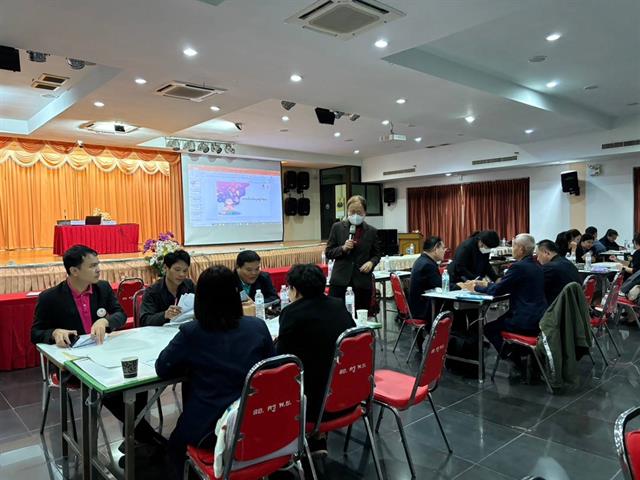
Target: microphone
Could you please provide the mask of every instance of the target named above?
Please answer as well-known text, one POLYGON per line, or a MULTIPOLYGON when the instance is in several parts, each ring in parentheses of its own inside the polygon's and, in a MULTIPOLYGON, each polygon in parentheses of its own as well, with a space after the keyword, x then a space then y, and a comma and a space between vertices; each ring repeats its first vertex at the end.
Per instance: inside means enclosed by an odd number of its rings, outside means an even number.
POLYGON ((349 232, 348 240, 353 240, 356 230, 356 226, 354 225, 350 225, 349 232))

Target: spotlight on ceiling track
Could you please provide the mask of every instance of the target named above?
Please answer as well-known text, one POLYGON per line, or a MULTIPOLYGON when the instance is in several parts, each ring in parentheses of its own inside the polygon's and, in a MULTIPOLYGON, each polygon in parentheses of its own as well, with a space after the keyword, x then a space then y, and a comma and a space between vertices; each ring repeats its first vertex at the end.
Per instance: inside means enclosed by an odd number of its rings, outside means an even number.
POLYGON ((204 142, 200 142, 197 147, 197 150, 205 154, 209 152, 210 150, 210 148, 208 144, 204 142))
POLYGON ((27 51, 29 58, 30 61, 38 63, 42 63, 46 62, 48 54, 42 52, 38 52, 30 50, 27 51))
POLYGON ((86 62, 82 60, 78 59, 71 58, 67 58, 66 60, 68 65, 74 70, 79 70, 83 69, 86 65, 86 62))
POLYGON ((349 114, 349 120, 351 121, 355 121, 359 119, 361 115, 353 113, 355 114, 349 114))
POLYGON ((281 103, 282 108, 283 108, 288 111, 290 111, 296 104, 297 103, 293 102, 282 100, 281 103))
POLYGON ((242 131, 244 127, 244 124, 240 122, 236 122, 235 124, 234 122, 235 127, 240 131, 242 131))
POLYGON ((175 151, 179 151, 180 149, 180 144, 179 140, 175 139, 166 139, 165 143, 166 147, 171 148, 175 151))
POLYGON ((213 147, 213 151, 218 154, 222 153, 222 148, 220 144, 214 144, 213 147))
POLYGON ((340 111, 335 111, 333 112, 336 119, 340 119, 345 113, 340 111))
POLYGON ((194 141, 190 140, 189 140, 185 142, 184 148, 191 153, 195 152, 196 150, 196 146, 194 141))
POLYGON ((229 144, 226 144, 224 149, 225 153, 229 154, 233 154, 235 153, 235 149, 234 149, 233 145, 229 144))

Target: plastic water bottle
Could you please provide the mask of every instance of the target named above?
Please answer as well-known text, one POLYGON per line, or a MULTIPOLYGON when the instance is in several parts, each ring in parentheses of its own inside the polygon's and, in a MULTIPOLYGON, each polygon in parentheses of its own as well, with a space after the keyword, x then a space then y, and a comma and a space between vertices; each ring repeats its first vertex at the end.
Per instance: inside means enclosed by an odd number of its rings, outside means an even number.
POLYGON ((585 263, 585 270, 587 271, 591 271, 592 257, 591 251, 584 255, 585 263))
POLYGON ((321 255, 321 263, 322 265, 326 264, 326 260, 327 261, 325 252, 323 251, 321 255))
POLYGON ((501 241, 501 246, 503 247, 507 246, 507 243, 506 238, 503 237, 501 241))
POLYGON ((446 293, 450 291, 450 278, 447 270, 445 268, 445 270, 442 275, 442 291, 446 293))
POLYGON ((281 285, 281 290, 279 295, 280 301, 280 305, 281 309, 283 309, 290 303, 288 293, 287 287, 285 285, 281 285))
POLYGON ((345 295, 345 304, 347 309, 353 318, 355 319, 355 296, 353 290, 351 286, 348 286, 345 295))
POLYGON ((256 316, 262 320, 266 320, 265 308, 264 301, 264 297, 260 289, 257 289, 256 292, 255 296, 256 316))
POLYGON ((390 260, 388 255, 385 255, 384 259, 383 260, 383 269, 385 272, 389 272, 390 270, 390 260))
POLYGON ((415 251, 415 247, 413 243, 411 243, 407 249, 407 253, 410 255, 413 255, 415 251))
POLYGON ((327 278, 328 282, 331 278, 333 267, 335 262, 332 258, 332 260, 329 260, 328 267, 328 271, 327 278))

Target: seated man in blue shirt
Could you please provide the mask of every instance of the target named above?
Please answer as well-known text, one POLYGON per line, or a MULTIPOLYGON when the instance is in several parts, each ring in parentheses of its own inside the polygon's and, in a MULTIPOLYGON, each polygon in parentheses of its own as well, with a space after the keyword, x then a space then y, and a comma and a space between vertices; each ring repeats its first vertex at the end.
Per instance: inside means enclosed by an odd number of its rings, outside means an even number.
POLYGON ((421 295, 426 291, 442 286, 442 281, 439 269, 439 264, 444 258, 446 248, 441 238, 436 236, 431 236, 426 239, 424 243, 423 251, 414 264, 411 271, 411 278, 408 302, 413 317, 419 319, 430 320, 432 313, 431 300, 421 295))
POLYGON ((500 353, 503 343, 501 332, 505 331, 532 336, 539 335, 539 322, 547 307, 544 288, 544 274, 542 268, 532 256, 535 249, 535 240, 530 234, 519 234, 515 239, 513 246, 513 255, 516 260, 501 279, 493 284, 482 281, 470 281, 459 284, 462 288, 495 296, 510 294, 510 309, 497 320, 487 324, 484 331, 487 338, 500 353))

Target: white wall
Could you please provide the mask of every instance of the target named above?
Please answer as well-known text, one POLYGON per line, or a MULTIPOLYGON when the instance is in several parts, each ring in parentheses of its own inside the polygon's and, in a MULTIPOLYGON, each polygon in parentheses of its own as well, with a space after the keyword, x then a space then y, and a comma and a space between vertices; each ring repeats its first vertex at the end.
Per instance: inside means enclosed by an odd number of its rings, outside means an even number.
MULTIPOLYGON (((318 169, 311 169, 289 168, 283 165, 283 176, 285 171, 308 171, 310 178, 310 188, 304 192, 304 196, 310 199, 311 205, 309 216, 284 216, 284 241, 303 241, 310 240, 317 241, 321 238, 320 227, 320 196, 319 173, 318 169)), ((292 197, 300 198, 302 196, 293 191, 292 197)), ((285 193, 284 198, 289 196, 285 193)))
POLYGON ((400 232, 407 232, 407 188, 415 187, 520 178, 530 177, 530 230, 536 239, 548 238, 554 239, 558 232, 572 228, 584 229, 587 224, 593 224, 603 231, 607 228, 615 228, 620 234, 621 240, 630 239, 633 227, 633 166, 640 167, 640 154, 634 158, 597 161, 604 166, 602 176, 596 177, 584 176, 585 164, 539 166, 527 168, 507 169, 464 175, 461 180, 459 176, 450 176, 425 177, 385 183, 385 187, 393 187, 397 189, 397 202, 389 207, 385 204, 383 221, 374 216, 366 221, 379 228, 396 229, 400 232), (580 198, 572 197, 561 192, 560 173, 568 169, 578 169, 582 190, 580 198))

